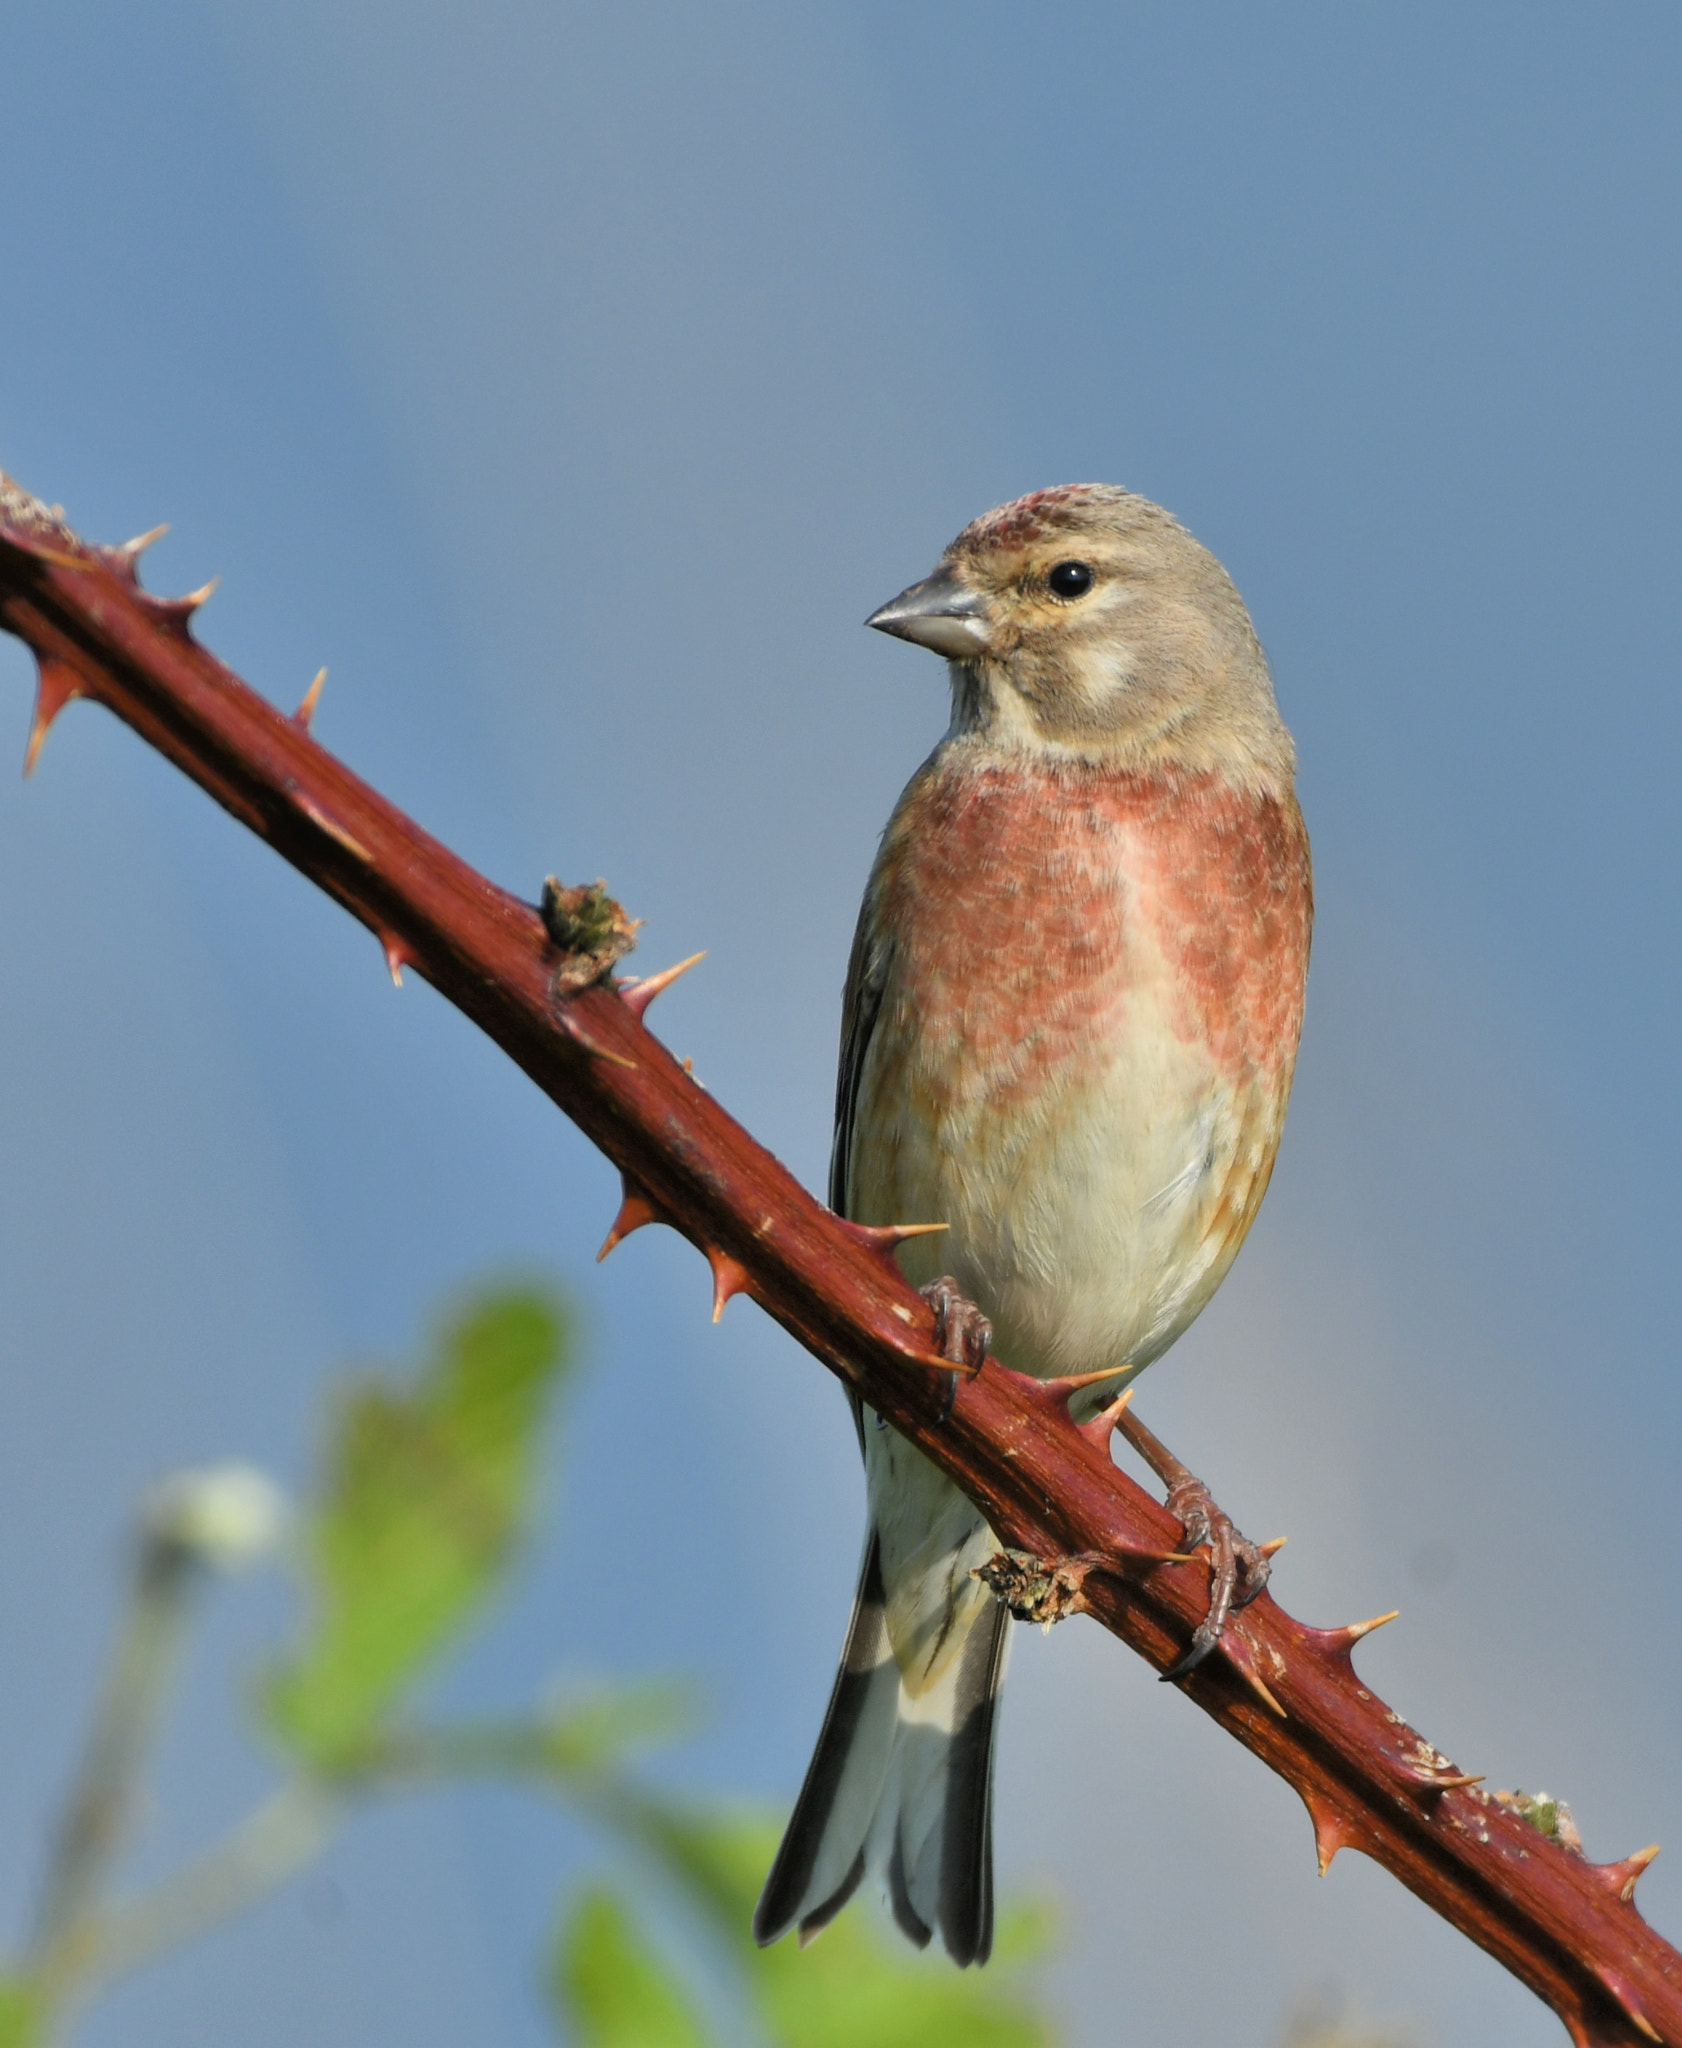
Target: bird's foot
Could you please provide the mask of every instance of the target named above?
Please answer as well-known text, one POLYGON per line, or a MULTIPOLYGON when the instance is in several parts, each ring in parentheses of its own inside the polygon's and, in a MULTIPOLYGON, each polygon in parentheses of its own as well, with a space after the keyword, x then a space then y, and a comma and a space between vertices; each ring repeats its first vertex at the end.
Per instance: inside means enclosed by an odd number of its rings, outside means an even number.
POLYGON ((1245 1538, 1211 1496, 1206 1485, 1183 1469, 1168 1487, 1166 1507, 1182 1524, 1184 1549, 1208 1548, 1210 1568, 1209 1608, 1204 1619, 1195 1629, 1187 1655, 1162 1675, 1164 1682, 1176 1680, 1196 1668, 1216 1647, 1232 1612, 1248 1604, 1264 1589, 1270 1574, 1270 1551, 1278 1546, 1258 1546, 1245 1538))
POLYGON ((971 1377, 980 1371, 988 1356, 993 1330, 989 1319, 960 1290, 954 1278, 945 1275, 919 1290, 935 1315, 935 1348, 953 1367, 971 1377))

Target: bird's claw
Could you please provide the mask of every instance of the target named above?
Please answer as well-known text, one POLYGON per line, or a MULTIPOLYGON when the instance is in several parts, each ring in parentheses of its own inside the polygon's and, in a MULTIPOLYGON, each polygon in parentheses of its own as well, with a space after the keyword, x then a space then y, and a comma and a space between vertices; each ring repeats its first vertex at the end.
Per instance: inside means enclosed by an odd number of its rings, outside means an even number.
POLYGON ((989 1319, 962 1293, 952 1276, 942 1276, 919 1291, 934 1313, 936 1349, 954 1368, 972 1377, 982 1369, 989 1352, 993 1330, 989 1319))
POLYGON ((1206 1547, 1209 1553, 1210 1591, 1208 1612, 1195 1630, 1187 1654, 1162 1675, 1163 1683, 1175 1680, 1194 1670, 1217 1647, 1230 1615, 1253 1600, 1266 1586, 1272 1565, 1266 1550, 1246 1539, 1214 1501, 1202 1482, 1188 1475, 1171 1486, 1165 1505, 1183 1526, 1183 1549, 1206 1547))

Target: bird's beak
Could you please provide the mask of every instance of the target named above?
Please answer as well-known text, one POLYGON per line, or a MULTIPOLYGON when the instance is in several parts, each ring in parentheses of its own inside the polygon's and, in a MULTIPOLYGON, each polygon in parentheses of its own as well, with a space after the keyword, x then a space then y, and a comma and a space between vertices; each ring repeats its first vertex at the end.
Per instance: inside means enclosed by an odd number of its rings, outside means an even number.
POLYGON ((985 598, 960 577, 956 569, 948 565, 901 593, 866 619, 867 626, 924 646, 952 660, 966 660, 985 650, 987 642, 985 598))

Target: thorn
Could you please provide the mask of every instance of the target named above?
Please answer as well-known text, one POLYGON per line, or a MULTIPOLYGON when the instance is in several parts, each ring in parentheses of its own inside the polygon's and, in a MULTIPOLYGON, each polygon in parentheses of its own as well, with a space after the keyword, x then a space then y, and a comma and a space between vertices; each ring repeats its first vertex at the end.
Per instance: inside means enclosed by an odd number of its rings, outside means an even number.
POLYGON ((393 985, 398 988, 402 988, 402 968, 412 962, 412 957, 399 939, 389 934, 379 933, 385 960, 393 985))
POLYGON ((1288 1537, 1280 1537, 1269 1541, 1259 1546, 1260 1555, 1269 1559, 1277 1554, 1288 1542, 1288 1537))
POLYGON ((1348 1654, 1356 1643, 1372 1632, 1398 1617, 1400 1610, 1392 1610, 1385 1614, 1339 1628, 1311 1631, 1327 1649, 1334 1653, 1348 1654))
POLYGON ((640 1021, 650 1004, 682 975, 706 957, 704 950, 659 973, 628 983, 619 985, 617 993, 640 1021))
POLYGON ((1083 1374, 1054 1376, 1036 1382, 1049 1398, 1066 1404, 1075 1393, 1086 1387, 1119 1378, 1127 1367, 1100 1370, 1083 1374))
POLYGON ((976 1379, 989 1361, 984 1361, 983 1366, 972 1370, 932 1350, 919 1350, 908 1347, 897 1349, 897 1355, 906 1363, 947 1375, 955 1384, 960 1379, 967 1383, 976 1379))
POLYGON ((169 522, 165 522, 123 543, 119 551, 132 560, 136 560, 151 546, 171 530, 169 522))
POLYGON ((1633 1901, 1637 1881, 1660 1853, 1660 1844, 1653 1843, 1618 1862, 1600 1866, 1592 1866, 1596 1879, 1623 1902, 1628 1903, 1633 1901))
POLYGON ((1303 1797, 1314 1829, 1317 1861, 1320 1877, 1326 1875, 1337 1853, 1344 1848, 1361 1847, 1359 1837, 1347 1820, 1327 1802, 1317 1802, 1315 1797, 1305 1793, 1303 1797))
POLYGON ((1427 1793, 1438 1794, 1453 1789, 1461 1789, 1486 1782, 1482 1774, 1444 1773, 1403 1764, 1400 1773, 1412 1784, 1427 1793))
POLYGON ((292 720, 306 732, 310 731, 315 710, 328 674, 325 666, 318 671, 294 715, 292 720))
POLYGON ((1130 1385, 1115 1401, 1088 1422, 1077 1426, 1084 1437, 1101 1451, 1106 1451, 1117 1423, 1134 1397, 1135 1387, 1130 1385))
POLYGON ((714 1287, 712 1318, 714 1325, 719 1322, 730 1299, 736 1295, 749 1291, 749 1274, 740 1263, 723 1251, 709 1247, 706 1252, 713 1273, 714 1287))
POLYGON ((1245 1681, 1271 1711, 1280 1719, 1288 1719, 1286 1710, 1256 1672, 1243 1663, 1236 1663, 1235 1667, 1245 1681))
POLYGON ((1255 1667, 1253 1646, 1230 1622, 1222 1633, 1215 1647, 1228 1663, 1271 1711, 1280 1719, 1289 1719, 1287 1711, 1265 1683, 1255 1667))
POLYGON ((1642 2035, 1653 2042, 1660 2042, 1662 2038, 1642 2012, 1636 2000, 1633 1988, 1620 1973, 1604 1965, 1593 1965, 1594 1974, 1608 1994, 1642 2035))
POLYGON ((1359 1640, 1398 1617, 1401 1610, 1391 1610, 1385 1613, 1348 1626, 1343 1632, 1351 1641, 1359 1640))
POLYGON ((83 694, 81 678, 70 665, 50 656, 38 658, 38 680, 34 713, 26 751, 23 774, 27 780, 32 774, 42 746, 53 722, 68 702, 83 694))
POLYGON ((334 841, 365 863, 372 863, 373 857, 371 851, 309 798, 300 793, 294 797, 297 808, 334 841))
POLYGON ((890 1256, 898 1244, 925 1235, 947 1231, 950 1226, 945 1223, 867 1225, 837 1216, 836 1220, 848 1235, 867 1249, 890 1256))
POLYGON ((172 626, 185 633, 194 615, 209 599, 219 584, 220 578, 216 577, 198 589, 183 596, 172 598, 146 598, 147 603, 172 626))
POLYGON ((592 1037, 577 1017, 572 1003, 566 1002, 559 1006, 558 1016, 561 1027, 573 1041, 593 1056, 620 1067, 635 1070, 637 1062, 611 1050, 592 1037))
POLYGON ((596 1256, 596 1263, 603 1261, 617 1245, 636 1230, 649 1224, 668 1220, 664 1211, 626 1176, 622 1174, 623 1199, 606 1238, 596 1256))

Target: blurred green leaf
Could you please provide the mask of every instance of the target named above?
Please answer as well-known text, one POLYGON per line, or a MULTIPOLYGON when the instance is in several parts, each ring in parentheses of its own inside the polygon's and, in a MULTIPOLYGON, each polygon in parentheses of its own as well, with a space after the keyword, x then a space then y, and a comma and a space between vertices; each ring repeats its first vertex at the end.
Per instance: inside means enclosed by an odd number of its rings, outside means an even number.
POLYGON ((693 1689, 666 1679, 615 1686, 602 1683, 552 1701, 534 1718, 416 1724, 413 1720, 378 1732, 357 1749, 357 1765, 388 1783, 493 1777, 536 1784, 589 1804, 596 1798, 601 1782, 617 1783, 617 1769, 632 1750, 669 1739, 690 1727, 695 1719, 693 1689))
POLYGON ((778 1824, 759 1815, 698 1816, 641 1793, 624 1794, 616 1814, 731 1945, 769 2038, 780 2048, 998 2048, 1048 2048, 1055 2034, 1023 1985, 1021 1971, 1044 1956, 1052 1939, 1051 1914, 1043 1907, 1019 1908, 1001 1915, 993 1960, 984 1971, 958 1971, 939 1954, 920 1955, 884 1928, 879 1917, 855 1903, 804 1950, 791 1938, 762 1951, 751 1937, 751 1914, 779 1838, 778 1824))
POLYGON ((348 1767, 411 1682, 465 1625, 498 1581, 527 1519, 537 1433, 565 1356, 565 1323, 556 1301, 527 1288, 482 1297, 447 1327, 413 1390, 365 1385, 342 1402, 329 1448, 325 1485, 307 1531, 315 1615, 302 1652, 271 1682, 266 1703, 273 1728, 308 1765, 326 1770, 348 1767))
POLYGON ((578 2048, 710 2048, 710 2038, 659 1959, 650 1951, 621 1901, 606 1887, 593 1887, 578 1900, 561 1929, 554 1958, 550 1990, 578 2048))
POLYGON ((548 1768, 564 1786, 602 1776, 620 1764, 631 1750, 668 1742, 689 1731, 698 1719, 695 1688, 674 1680, 651 1680, 620 1685, 600 1684, 559 1697, 548 1706, 538 1726, 548 1768))
POLYGON ((0 2048, 28 2048, 39 2036, 40 2008, 35 1986, 28 1980, 8 1973, 0 1975, 0 2048))

